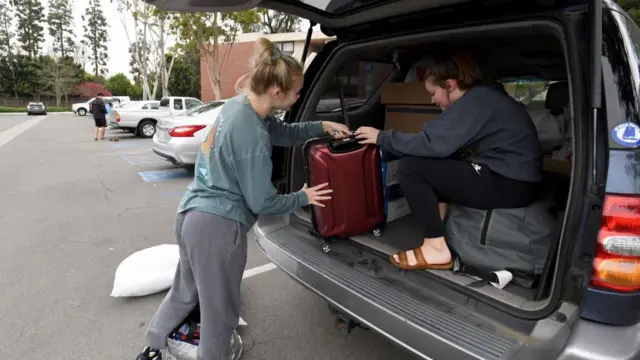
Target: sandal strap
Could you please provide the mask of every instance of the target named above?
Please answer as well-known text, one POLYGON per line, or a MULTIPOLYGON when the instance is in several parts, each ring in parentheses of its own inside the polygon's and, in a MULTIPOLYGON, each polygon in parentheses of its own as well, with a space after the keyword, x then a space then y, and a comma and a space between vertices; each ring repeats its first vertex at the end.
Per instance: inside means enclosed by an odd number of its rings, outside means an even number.
POLYGON ((424 257, 421 247, 419 247, 414 249, 413 248, 414 255, 416 259, 416 266, 428 266, 429 264, 424 257))
POLYGON ((406 251, 402 251, 399 253, 400 265, 403 267, 407 267, 408 265, 407 253, 406 251))

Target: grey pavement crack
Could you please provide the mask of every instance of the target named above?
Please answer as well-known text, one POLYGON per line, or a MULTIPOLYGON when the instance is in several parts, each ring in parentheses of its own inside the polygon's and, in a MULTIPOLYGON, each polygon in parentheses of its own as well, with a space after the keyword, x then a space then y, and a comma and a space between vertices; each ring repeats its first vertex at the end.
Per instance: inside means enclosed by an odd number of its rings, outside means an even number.
POLYGON ((295 335, 291 334, 290 335, 278 336, 272 337, 261 341, 257 341, 256 342, 257 338, 250 334, 248 334, 244 335, 251 338, 251 342, 249 346, 248 346, 244 349, 244 353, 247 353, 262 345, 266 345, 274 341, 279 340, 289 340, 295 337, 295 335))
POLYGON ((107 186, 101 176, 100 174, 98 177, 98 179, 100 182, 104 191, 104 198, 107 202, 110 206, 111 204, 110 192, 111 193, 113 193, 113 190, 107 186))

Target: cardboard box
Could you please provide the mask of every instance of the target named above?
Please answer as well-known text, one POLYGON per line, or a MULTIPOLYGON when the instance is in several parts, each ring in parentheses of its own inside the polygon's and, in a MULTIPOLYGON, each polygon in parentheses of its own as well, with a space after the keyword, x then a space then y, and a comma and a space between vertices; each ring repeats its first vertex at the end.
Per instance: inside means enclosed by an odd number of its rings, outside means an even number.
POLYGON ((552 158, 551 156, 543 156, 543 171, 551 172, 557 174, 570 176, 572 171, 572 162, 569 160, 564 160, 552 158))
POLYGON ((416 133, 419 132, 427 121, 435 119, 441 112, 440 107, 419 105, 386 105, 385 124, 385 130, 394 130, 404 132, 416 133))
POLYGON ((423 105, 432 105, 431 95, 426 90, 424 82, 420 81, 415 82, 401 83, 384 83, 381 88, 381 104, 400 104, 423 105))

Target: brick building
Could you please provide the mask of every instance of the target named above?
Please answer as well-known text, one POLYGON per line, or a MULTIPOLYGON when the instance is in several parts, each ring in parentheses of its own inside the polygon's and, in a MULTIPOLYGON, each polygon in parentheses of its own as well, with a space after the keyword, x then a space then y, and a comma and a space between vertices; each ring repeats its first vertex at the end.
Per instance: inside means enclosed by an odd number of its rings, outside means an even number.
MULTIPOLYGON (((228 57, 225 62, 221 71, 222 98, 230 98, 237 94, 236 87, 236 83, 241 76, 249 72, 250 61, 254 51, 255 41, 262 36, 267 38, 279 46, 282 51, 300 59, 303 51, 306 37, 306 32, 295 32, 293 33, 265 34, 261 33, 254 33, 240 34, 235 42, 231 47, 227 44, 221 44, 221 50, 219 53, 219 61, 222 61, 226 52, 230 48, 230 52, 228 57)), ((211 56, 203 52, 201 59, 201 100, 205 103, 216 99, 206 70, 207 61, 212 61, 211 56)), ((313 33, 308 55, 305 64, 305 68, 313 58, 322 45, 331 39, 318 31, 313 33)))

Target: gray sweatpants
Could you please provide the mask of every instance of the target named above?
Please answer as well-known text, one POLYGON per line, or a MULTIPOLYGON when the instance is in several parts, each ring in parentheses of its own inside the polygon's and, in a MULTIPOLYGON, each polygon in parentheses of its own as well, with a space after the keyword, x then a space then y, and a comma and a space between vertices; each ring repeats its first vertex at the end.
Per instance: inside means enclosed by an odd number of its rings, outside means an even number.
POLYGON ((178 214, 176 218, 175 234, 180 250, 180 258, 172 286, 150 323, 147 335, 147 345, 156 349, 164 349, 167 345, 167 336, 182 323, 199 302, 201 319, 200 340, 197 356, 197 360, 228 360, 230 343, 233 331, 238 326, 240 298, 240 288, 247 257, 247 231, 246 226, 238 222, 213 214, 196 211, 189 211, 185 214, 178 214))

